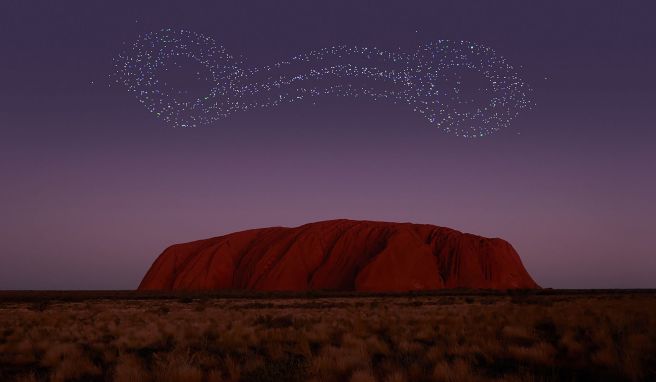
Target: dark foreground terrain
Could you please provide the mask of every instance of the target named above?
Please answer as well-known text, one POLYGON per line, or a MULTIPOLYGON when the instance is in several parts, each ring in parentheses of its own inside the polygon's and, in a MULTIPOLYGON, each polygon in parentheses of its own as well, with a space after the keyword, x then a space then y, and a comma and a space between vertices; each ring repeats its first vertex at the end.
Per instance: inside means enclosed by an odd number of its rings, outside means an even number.
POLYGON ((0 381, 364 381, 598 381, 603 380, 656 381, 656 291, 540 291, 505 293, 440 292, 436 293, 394 294, 311 293, 307 294, 168 294, 125 292, 0 292, 0 381))

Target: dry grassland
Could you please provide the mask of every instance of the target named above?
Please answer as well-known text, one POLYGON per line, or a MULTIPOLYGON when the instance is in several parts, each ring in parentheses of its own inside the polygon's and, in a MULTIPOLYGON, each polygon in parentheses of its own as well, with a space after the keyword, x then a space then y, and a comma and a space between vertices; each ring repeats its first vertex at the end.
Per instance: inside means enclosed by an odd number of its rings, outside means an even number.
POLYGON ((355 382, 476 381, 591 381, 610 380, 645 381, 656 380, 656 293, 604 293, 554 295, 423 295, 251 298, 180 297, 157 299, 113 299, 99 298, 64 300, 0 299, 0 381, 163 381, 351 381, 355 382))

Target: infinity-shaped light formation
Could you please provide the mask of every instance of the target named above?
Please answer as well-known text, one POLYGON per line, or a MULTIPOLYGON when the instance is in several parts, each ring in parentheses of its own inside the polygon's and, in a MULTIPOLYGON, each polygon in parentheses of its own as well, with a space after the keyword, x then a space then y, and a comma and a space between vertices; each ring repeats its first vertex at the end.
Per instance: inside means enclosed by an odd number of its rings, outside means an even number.
POLYGON ((131 91, 146 108, 173 127, 193 127, 214 122, 236 112, 269 107, 330 95, 383 100, 396 104, 407 104, 414 111, 421 114, 433 125, 448 133, 464 137, 478 137, 488 135, 506 127, 523 110, 531 106, 530 87, 519 77, 514 68, 491 48, 470 42, 441 40, 420 47, 412 53, 382 51, 376 48, 337 46, 309 52, 269 66, 244 67, 211 38, 191 31, 166 29, 143 35, 114 59, 114 79, 131 91), (207 87, 198 95, 170 84, 166 77, 174 69, 191 71, 190 66, 201 66, 193 75, 207 87), (193 65, 182 65, 179 61, 185 61, 193 65), (477 79, 470 82, 472 72, 477 79))

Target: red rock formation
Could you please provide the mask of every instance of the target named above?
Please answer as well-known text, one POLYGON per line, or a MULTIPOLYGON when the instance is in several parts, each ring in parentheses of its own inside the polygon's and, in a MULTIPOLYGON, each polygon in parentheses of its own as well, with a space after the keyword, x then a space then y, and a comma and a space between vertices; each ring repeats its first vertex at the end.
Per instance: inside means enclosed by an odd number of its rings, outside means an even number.
POLYGON ((316 289, 373 291, 398 291, 455 288, 505 289, 518 288, 539 288, 526 271, 517 253, 509 243, 499 238, 490 239, 430 225, 364 221, 334 220, 308 224, 294 228, 275 227, 243 231, 209 239, 174 245, 166 249, 153 264, 139 286, 139 290, 197 290, 230 289, 301 291, 316 289))

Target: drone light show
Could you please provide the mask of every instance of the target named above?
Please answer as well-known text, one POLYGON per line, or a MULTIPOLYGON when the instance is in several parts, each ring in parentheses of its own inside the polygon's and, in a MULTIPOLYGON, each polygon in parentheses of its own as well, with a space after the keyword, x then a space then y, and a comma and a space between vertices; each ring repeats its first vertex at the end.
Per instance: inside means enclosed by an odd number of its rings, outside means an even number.
POLYGON ((235 113, 330 96, 337 96, 381 101, 407 105, 408 109, 423 116, 429 124, 447 133, 463 137, 483 137, 507 127, 522 111, 531 107, 530 88, 521 78, 513 66, 489 47, 471 42, 441 40, 423 45, 411 52, 390 52, 371 47, 334 46, 296 55, 287 60, 260 67, 250 67, 239 62, 211 37, 186 30, 165 29, 144 34, 115 58, 113 78, 131 93, 152 113, 172 127, 193 127, 212 124, 235 113), (193 98, 194 92, 174 86, 165 80, 162 76, 172 71, 188 72, 207 85, 206 91, 193 98))

